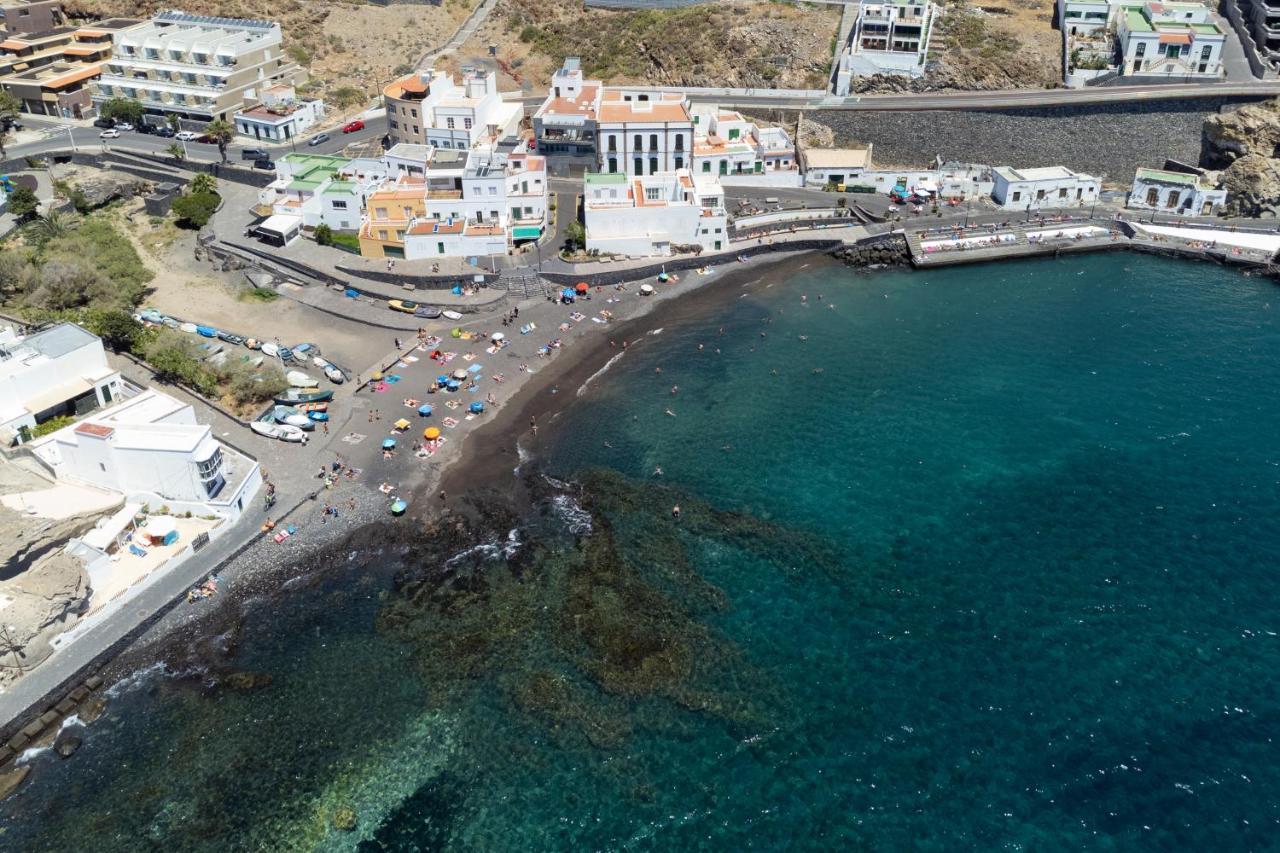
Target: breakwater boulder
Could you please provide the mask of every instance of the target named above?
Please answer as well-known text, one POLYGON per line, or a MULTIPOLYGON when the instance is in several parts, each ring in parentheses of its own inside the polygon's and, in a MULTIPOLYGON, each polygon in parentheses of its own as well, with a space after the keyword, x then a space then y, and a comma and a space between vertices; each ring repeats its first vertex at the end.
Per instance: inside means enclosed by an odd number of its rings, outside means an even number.
POLYGON ((1258 155, 1265 158, 1274 158, 1280 145, 1280 98, 1259 103, 1246 105, 1231 111, 1209 116, 1203 123, 1201 164, 1211 168, 1224 168, 1247 155, 1258 155))
POLYGON ((895 234, 873 241, 846 245, 832 251, 832 256, 853 267, 872 268, 910 265, 910 253, 906 240, 900 235, 895 234))

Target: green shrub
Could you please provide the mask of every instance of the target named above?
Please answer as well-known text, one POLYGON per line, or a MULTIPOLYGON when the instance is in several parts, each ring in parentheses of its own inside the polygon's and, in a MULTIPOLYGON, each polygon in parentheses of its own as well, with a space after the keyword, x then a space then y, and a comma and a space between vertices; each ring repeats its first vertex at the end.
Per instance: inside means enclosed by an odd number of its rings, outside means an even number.
POLYGON ((207 192, 193 192, 179 197, 173 201, 172 210, 178 218, 178 224, 182 227, 197 229, 205 226, 217 208, 221 198, 216 194, 207 192))
POLYGON ((145 293, 144 285, 153 278, 153 274, 142 262, 129 240, 106 219, 89 217, 74 228, 44 243, 35 259, 42 269, 51 262, 60 261, 72 266, 79 266, 99 274, 113 286, 105 293, 97 295, 103 299, 86 298, 81 304, 132 308, 140 303, 145 293))
POLYGON ((34 215, 39 207, 39 201, 34 191, 24 186, 19 186, 10 193, 8 199, 8 210, 20 221, 28 219, 34 215))
POLYGON ((338 248, 359 254, 360 249, 359 238, 357 234, 349 232, 336 232, 331 234, 331 245, 338 248))
POLYGON ((72 416, 65 415, 61 416, 57 416, 35 426, 29 430, 30 437, 33 439, 47 435, 72 424, 76 419, 72 416))
POLYGON ((321 223, 314 229, 314 238, 316 243, 321 246, 328 246, 332 244, 333 240, 333 235, 332 230, 326 223, 321 223))
POLYGON ((197 359, 195 345, 190 339, 169 330, 165 330, 156 335, 146 350, 145 359, 155 372, 158 380, 165 382, 180 382, 193 388, 203 395, 210 396, 216 393, 218 383, 217 376, 197 359))

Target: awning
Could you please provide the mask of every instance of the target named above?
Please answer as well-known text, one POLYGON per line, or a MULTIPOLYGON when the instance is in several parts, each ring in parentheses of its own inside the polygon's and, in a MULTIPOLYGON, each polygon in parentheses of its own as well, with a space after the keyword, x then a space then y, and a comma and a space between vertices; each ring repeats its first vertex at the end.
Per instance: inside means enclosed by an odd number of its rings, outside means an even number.
POLYGON ((1184 44, 1188 45, 1193 42, 1189 33, 1161 33, 1158 40, 1160 44, 1184 44))
POLYGON ((46 410, 60 404, 77 398, 93 390, 93 386, 81 378, 59 386, 27 399, 24 405, 27 411, 33 415, 37 415, 46 410))
POLYGON ((302 216, 283 214, 276 214, 269 217, 255 227, 255 231, 264 231, 285 236, 301 228, 302 224, 302 216))
POLYGON ((512 229, 512 237, 515 240, 530 239, 538 239, 542 233, 542 228, 539 226, 518 226, 512 229))

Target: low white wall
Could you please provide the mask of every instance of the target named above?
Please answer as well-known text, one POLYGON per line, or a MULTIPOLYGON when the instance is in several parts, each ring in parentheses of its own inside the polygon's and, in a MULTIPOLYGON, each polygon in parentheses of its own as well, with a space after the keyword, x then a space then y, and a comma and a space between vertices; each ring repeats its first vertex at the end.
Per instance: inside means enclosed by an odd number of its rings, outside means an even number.
POLYGON ((837 218, 835 208, 820 208, 816 209, 792 210, 734 218, 735 229, 742 230, 763 227, 776 224, 786 224, 792 222, 818 219, 837 218))
POLYGON ((735 186, 750 187, 799 188, 803 186, 803 177, 799 170, 789 170, 747 175, 727 175, 719 176, 719 183, 724 187, 731 187, 735 186))

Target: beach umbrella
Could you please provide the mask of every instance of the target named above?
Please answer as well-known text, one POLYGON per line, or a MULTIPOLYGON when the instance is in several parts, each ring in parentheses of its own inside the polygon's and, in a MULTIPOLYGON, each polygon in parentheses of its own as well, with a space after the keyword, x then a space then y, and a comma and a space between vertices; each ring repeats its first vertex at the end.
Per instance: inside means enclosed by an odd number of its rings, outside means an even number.
POLYGON ((423 433, 424 438, 428 440, 437 440, 440 436, 440 430, 434 427, 426 428, 423 433))
POLYGON ((451 291, 453 295, 462 295, 462 289, 460 285, 454 285, 451 291))
POLYGON ((452 338, 456 339, 461 337, 463 331, 458 327, 456 327, 451 330, 450 334, 452 338))
POLYGON ((501 341, 505 339, 505 334, 500 332, 496 332, 491 335, 491 340, 495 342, 501 341))
POLYGON ((449 381, 449 376, 446 374, 442 374, 437 377, 437 382, 443 385, 449 381))
POLYGON ((396 446, 396 440, 393 438, 387 438, 382 441, 382 449, 387 450, 394 449, 396 446))
POLYGON ((383 379, 383 372, 376 371, 371 374, 371 378, 374 382, 383 379))
POLYGON ((669 280, 669 275, 664 271, 659 274, 657 278, 661 282, 665 282, 669 280))
POLYGON ((639 291, 643 294, 652 294, 654 291, 654 287, 650 284, 642 284, 639 291))
POLYGON ((468 375, 466 369, 459 368, 452 372, 452 378, 460 381, 466 379, 468 375))
POLYGON ((407 508, 407 502, 401 499, 396 499, 390 506, 390 511, 393 516, 399 516, 403 515, 407 508))
POLYGON ((476 414, 483 413, 484 409, 484 403, 477 401, 470 404, 469 409, 470 413, 476 414))
POLYGON ((394 427, 398 430, 404 430, 409 428, 411 424, 407 419, 401 418, 395 422, 394 427))
POLYGON ((589 290, 589 284, 585 282, 578 282, 575 287, 577 293, 582 294, 586 294, 589 290))
POLYGON ((433 411, 432 406, 424 404, 418 408, 418 414, 421 416, 426 417, 431 415, 433 411))
POLYGON ((460 388, 460 383, 456 380, 450 379, 447 383, 446 388, 450 391, 456 391, 460 388))

